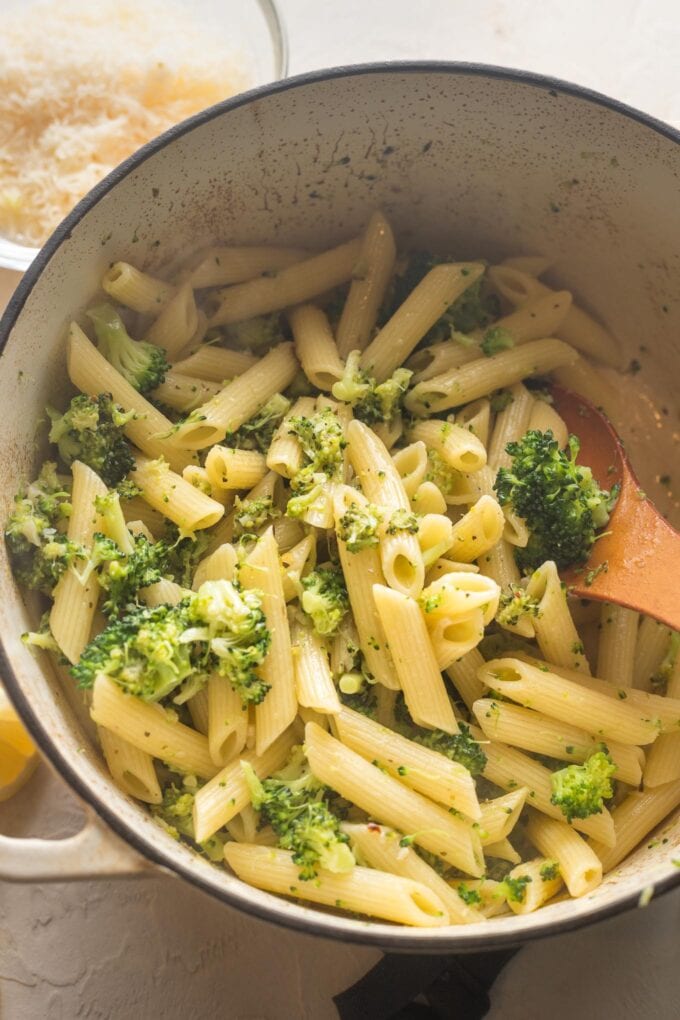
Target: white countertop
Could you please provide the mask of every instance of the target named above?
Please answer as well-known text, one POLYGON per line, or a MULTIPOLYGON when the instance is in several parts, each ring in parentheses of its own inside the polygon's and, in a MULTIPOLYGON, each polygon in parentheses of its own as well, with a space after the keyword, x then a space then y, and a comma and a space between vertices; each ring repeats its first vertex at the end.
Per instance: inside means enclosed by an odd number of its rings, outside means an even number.
MULTIPOLYGON (((253 921, 213 901, 179 881, 161 877, 63 884, 0 885, 0 1019, 5 1020, 152 1020, 195 1020, 216 1016, 239 1020, 333 1020, 337 1015, 329 997, 356 980, 380 957, 377 952, 314 939, 253 921)), ((550 0, 363 0, 331 4, 309 0, 280 0, 291 41, 291 74, 329 65, 385 59, 431 58, 476 61, 532 69, 593 87, 667 120, 680 122, 680 25, 673 0, 571 0, 567 5, 550 0)), ((680 1004, 679 954, 680 892, 596 927, 526 947, 506 968, 493 990, 489 1020, 675 1020, 680 1004)), ((0 831, 18 835, 62 836, 78 829, 79 809, 66 789, 43 765, 19 797, 0 807, 0 831)), ((19 277, 0 273, 0 308, 19 277)))

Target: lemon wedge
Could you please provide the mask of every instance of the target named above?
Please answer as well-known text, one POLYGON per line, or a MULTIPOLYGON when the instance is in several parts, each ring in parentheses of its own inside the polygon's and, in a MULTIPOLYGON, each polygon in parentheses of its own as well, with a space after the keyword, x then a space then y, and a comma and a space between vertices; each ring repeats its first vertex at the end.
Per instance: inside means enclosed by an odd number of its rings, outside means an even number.
POLYGON ((35 746, 24 728, 4 690, 0 686, 0 801, 6 800, 18 792, 31 776, 39 760, 35 746))

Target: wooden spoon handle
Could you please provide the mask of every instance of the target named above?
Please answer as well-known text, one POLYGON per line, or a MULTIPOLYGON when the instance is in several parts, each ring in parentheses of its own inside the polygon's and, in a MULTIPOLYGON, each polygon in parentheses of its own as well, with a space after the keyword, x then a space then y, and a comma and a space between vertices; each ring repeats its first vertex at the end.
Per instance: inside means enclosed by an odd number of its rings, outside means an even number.
POLYGON ((586 569, 579 573, 573 573, 567 580, 576 596, 618 603, 654 617, 680 631, 680 601, 678 594, 680 571, 680 534, 671 527, 639 489, 628 467, 624 464, 621 492, 607 528, 608 533, 596 541, 586 569), (607 568, 593 574, 601 564, 607 564, 607 568))

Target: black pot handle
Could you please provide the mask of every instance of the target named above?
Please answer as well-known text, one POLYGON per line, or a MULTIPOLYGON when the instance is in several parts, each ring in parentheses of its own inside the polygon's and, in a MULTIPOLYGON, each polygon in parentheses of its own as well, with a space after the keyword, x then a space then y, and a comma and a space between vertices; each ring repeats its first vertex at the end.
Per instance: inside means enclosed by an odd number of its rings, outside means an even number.
POLYGON ((340 1020, 483 1020, 490 1007, 489 992, 496 978, 505 965, 516 954, 517 948, 503 951, 455 956, 435 956, 388 954, 354 985, 334 997, 340 1020))

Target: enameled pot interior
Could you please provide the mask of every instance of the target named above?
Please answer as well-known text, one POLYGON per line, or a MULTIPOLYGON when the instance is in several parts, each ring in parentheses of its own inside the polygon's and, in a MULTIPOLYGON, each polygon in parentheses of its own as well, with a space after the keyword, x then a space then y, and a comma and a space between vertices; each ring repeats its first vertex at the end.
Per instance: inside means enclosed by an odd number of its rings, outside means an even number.
MULTIPOLYGON (((680 333, 677 238, 680 234, 680 149, 673 133, 606 102, 549 80, 454 65, 349 69, 292 80, 226 103, 170 133, 119 169, 80 206, 28 274, 3 321, 7 341, 0 362, 0 378, 3 512, 34 467, 36 426, 46 402, 68 392, 64 353, 64 329, 96 293, 99 279, 110 262, 121 258, 153 270, 208 242, 300 244, 318 249, 356 233, 376 206, 389 214, 403 242, 427 244, 465 258, 544 253, 554 261, 553 278, 572 290, 620 339, 622 368, 645 347, 644 371, 635 385, 645 406, 637 436, 644 485, 659 473, 677 416, 674 379, 680 333)), ((7 684, 35 737, 65 777, 117 831, 145 853, 232 904, 273 921, 340 938, 410 950, 443 951, 488 948, 570 928, 635 903, 644 888, 666 888, 680 878, 670 859, 680 857, 680 825, 667 823, 659 845, 640 849, 590 897, 556 903, 533 915, 496 919, 481 925, 435 931, 405 929, 321 913, 251 889, 176 843, 113 785, 99 759, 79 696, 25 649, 19 635, 37 623, 12 581, 3 549, 0 559, 4 595, 0 615, 7 684)))

